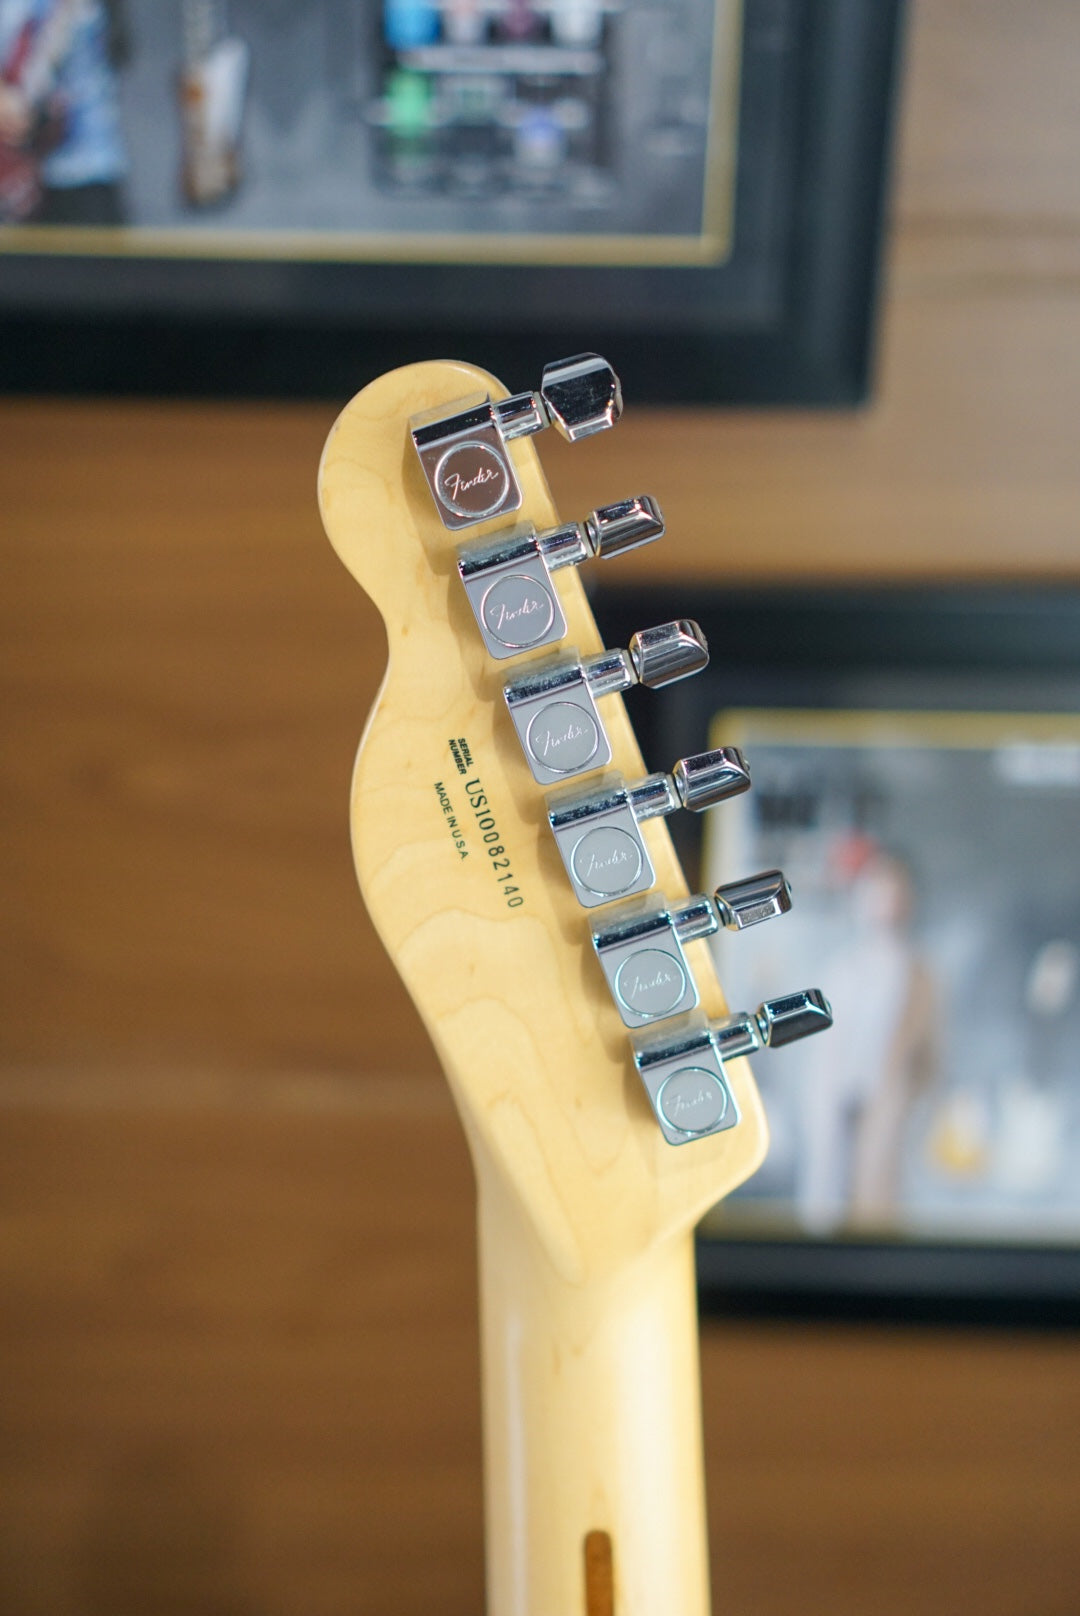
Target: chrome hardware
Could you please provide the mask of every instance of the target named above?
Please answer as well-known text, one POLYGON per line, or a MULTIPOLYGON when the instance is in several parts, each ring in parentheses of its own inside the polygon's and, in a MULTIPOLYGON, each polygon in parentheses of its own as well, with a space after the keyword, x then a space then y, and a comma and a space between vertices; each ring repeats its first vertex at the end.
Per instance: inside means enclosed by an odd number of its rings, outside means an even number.
POLYGON ((637 679, 648 688, 657 688, 702 670, 709 662, 707 643, 698 625, 690 620, 676 620, 635 634, 630 640, 629 652, 637 679))
MULTIPOLYGON (((698 993, 682 945, 715 932, 723 925, 736 925, 724 917, 733 912, 720 895, 731 889, 720 888, 715 896, 698 895, 671 905, 663 896, 621 904, 592 928, 592 942, 623 1023, 632 1029, 691 1010, 698 1004, 698 993)), ((772 914, 782 914, 791 908, 790 890, 781 872, 772 871, 736 885, 772 892, 772 914)), ((757 919, 767 918, 763 904, 759 904, 757 919)))
POLYGON ((522 491, 506 446, 512 439, 536 433, 551 424, 572 443, 616 424, 623 408, 619 381, 610 365, 597 355, 583 354, 545 366, 539 392, 526 392, 495 403, 481 394, 422 413, 410 420, 410 434, 443 525, 453 532, 520 508, 522 491))
POLYGON ((576 788, 552 794, 548 799, 548 818, 577 899, 586 908, 649 890, 656 878, 639 822, 689 806, 697 812, 749 788, 750 778, 746 762, 735 748, 722 748, 679 761, 670 774, 653 774, 631 786, 619 774, 609 775, 586 791, 576 788))
POLYGON ((722 747, 678 761, 673 770, 676 787, 683 806, 692 811, 699 811, 749 788, 751 782, 748 767, 742 755, 737 749, 722 747))
POLYGON ((762 1043, 768 1048, 778 1048, 832 1026, 832 1013, 830 1003, 819 990, 813 989, 766 1001, 759 1006, 755 1017, 762 1043))
POLYGON ((662 536, 664 531, 663 517, 656 501, 646 495, 622 500, 597 509, 585 520, 583 537, 588 545, 590 556, 606 559, 638 547, 662 536))
POLYGON ((520 486, 506 447, 506 438, 497 408, 490 400, 481 398, 457 405, 449 417, 440 409, 412 418, 409 431, 442 523, 453 532, 518 509, 523 501, 520 486))
POLYGON ((832 1026, 832 1009, 820 990, 811 989, 762 1003, 754 1013, 743 1012, 711 1024, 695 1014, 673 1028, 632 1037, 634 1060, 665 1139, 674 1146, 730 1129, 739 1121, 738 1107, 723 1070, 726 1061, 765 1047, 775 1047, 832 1026))
POLYGON ((538 532, 532 524, 520 525, 493 538, 460 547, 457 567, 488 651, 499 660, 561 640, 568 630, 551 573, 593 557, 608 557, 661 537, 665 529, 658 504, 648 496, 639 496, 594 510, 585 520, 538 532))
POLYGON ((689 1025, 682 1023, 677 1031, 639 1035, 632 1040, 634 1061, 664 1137, 673 1146, 733 1128, 740 1119, 737 1103, 727 1082, 722 1059, 713 1041, 710 1026, 697 1016, 689 1025))
POLYGON ((721 924, 728 930, 739 931, 789 911, 791 907, 791 891, 781 871, 773 870, 738 881, 724 884, 716 889, 713 896, 721 924))
POLYGON ((606 766, 612 759, 611 747, 595 703, 600 697, 627 689, 639 680, 654 688, 694 672, 708 663, 708 649, 698 625, 684 620, 644 632, 667 643, 670 651, 657 663, 635 651, 645 635, 633 635, 630 650, 603 651, 582 659, 574 652, 536 664, 504 686, 504 697, 533 775, 541 785, 548 786, 584 772, 606 766))
POLYGON ((546 365, 543 370, 540 394, 548 420, 569 442, 575 442, 616 425, 622 413, 622 397, 619 379, 610 365, 598 355, 586 353, 546 365))
POLYGON ((546 427, 548 422, 542 401, 533 391, 516 395, 494 404, 494 414, 504 440, 509 441, 525 436, 533 435, 546 427))
MULTIPOLYGON (((698 1004, 698 991, 683 950, 679 927, 681 905, 669 906, 663 897, 621 905, 615 915, 592 929, 592 941, 623 1023, 632 1028, 691 1010, 698 1004)), ((713 930, 717 923, 711 915, 713 930)))

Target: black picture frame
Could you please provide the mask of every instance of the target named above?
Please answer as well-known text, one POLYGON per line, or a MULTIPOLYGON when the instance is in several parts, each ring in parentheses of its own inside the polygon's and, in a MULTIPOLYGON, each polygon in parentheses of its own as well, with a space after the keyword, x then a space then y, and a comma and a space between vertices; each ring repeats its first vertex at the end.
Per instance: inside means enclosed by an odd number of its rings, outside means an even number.
POLYGON ((734 246, 728 261, 713 268, 635 268, 393 264, 0 254, 0 388, 10 392, 345 398, 381 371, 420 358, 456 354, 488 367, 514 387, 527 386, 551 357, 587 348, 603 352, 632 381, 635 401, 846 406, 863 402, 871 389, 881 250, 904 10, 903 0, 745 0, 734 246))
MULTIPOLYGON (((685 588, 599 591, 592 604, 606 644, 619 645, 640 626, 692 612, 721 653, 701 676, 640 699, 631 692, 631 713, 649 769, 668 769, 673 758, 703 749, 716 711, 748 707, 848 710, 868 705, 866 691, 876 691, 874 706, 955 710, 1080 713, 1080 590, 1074 586, 956 586, 714 591, 688 602, 685 588)), ((1080 1323, 1080 1246, 911 1240, 709 1237, 698 1240, 698 1282, 703 1311, 716 1314, 876 1319, 919 1322, 1073 1328, 1080 1323)), ((692 890, 700 872, 700 822, 685 813, 668 820, 692 890)))

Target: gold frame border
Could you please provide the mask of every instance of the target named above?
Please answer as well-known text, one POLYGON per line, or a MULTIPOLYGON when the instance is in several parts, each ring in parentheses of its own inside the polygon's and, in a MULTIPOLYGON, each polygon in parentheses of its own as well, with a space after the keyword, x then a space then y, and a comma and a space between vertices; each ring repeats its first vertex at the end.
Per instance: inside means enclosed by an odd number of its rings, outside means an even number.
POLYGON ((878 746, 935 747, 978 751, 1014 742, 1080 744, 1080 714, 1066 713, 868 708, 831 710, 775 707, 745 708, 719 709, 709 723, 709 745, 737 744, 740 738, 779 744, 833 747, 857 745, 860 739, 878 746))

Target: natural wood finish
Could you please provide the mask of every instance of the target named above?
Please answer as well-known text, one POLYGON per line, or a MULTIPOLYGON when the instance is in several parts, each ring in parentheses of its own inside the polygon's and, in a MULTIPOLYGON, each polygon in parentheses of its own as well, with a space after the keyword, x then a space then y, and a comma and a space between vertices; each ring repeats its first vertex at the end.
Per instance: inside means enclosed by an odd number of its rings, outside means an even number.
MULTIPOLYGON (((319 477, 320 503, 328 536, 347 567, 384 616, 389 646, 387 674, 363 734, 353 779, 350 823, 357 873, 369 913, 427 1026, 462 1114, 484 1189, 489 1170, 519 1203, 552 1264, 570 1285, 604 1274, 649 1247, 690 1229, 706 1209, 754 1170, 765 1147, 764 1120, 746 1062, 729 1063, 731 1083, 742 1117, 738 1127, 677 1150, 665 1144, 630 1061, 628 1037, 589 944, 589 918, 570 888, 546 823, 543 792, 529 771, 501 696, 507 677, 551 656, 550 649, 499 663, 484 649, 455 571, 458 538, 442 527, 406 434, 410 417, 488 390, 500 398, 506 391, 471 366, 430 363, 393 372, 364 389, 339 417, 326 444, 319 477), (510 907, 494 875, 447 737, 467 737, 473 777, 506 847, 524 904, 510 907), (463 830, 468 856, 457 854, 435 791, 443 781, 463 830)), ((547 529, 558 521, 532 439, 511 446, 524 498, 517 519, 547 529)), ((555 579, 569 629, 565 644, 585 656, 603 648, 576 569, 566 568, 555 579)), ((621 698, 608 695, 600 704, 616 770, 635 781, 647 772, 621 698)), ((643 825, 659 888, 674 899, 688 892, 663 818, 643 825)), ((707 1015, 726 1012, 709 949, 701 942, 686 949, 707 1015)), ((498 520, 469 530, 478 539, 499 526, 498 520)))
MULTIPOLYGON (((368 910, 432 1037, 465 1125, 479 1185, 488 1603, 492 1616, 531 1616, 582 1609, 581 1546, 589 1530, 605 1530, 613 1540, 620 1616, 647 1616, 662 1602, 681 1616, 705 1616, 708 1609, 692 1229, 705 1211, 759 1165, 767 1140, 761 1107, 745 1061, 727 1065, 742 1120, 727 1132, 674 1149, 663 1140, 634 1070, 627 1036, 589 944, 589 920, 570 888, 545 821, 543 793, 529 772, 501 696, 504 680, 552 652, 495 662, 482 644, 455 572, 457 537, 442 526, 408 439, 409 419, 484 392, 507 396, 488 375, 460 364, 428 363, 393 372, 370 385, 342 412, 327 441, 319 476, 320 505, 330 542, 386 620, 389 666, 357 754, 350 810, 354 858, 368 910), (508 906, 476 826, 476 808, 487 809, 512 864, 517 905, 508 906), (462 857, 450 839, 436 781, 451 803, 467 849, 462 857), (473 786, 459 775, 447 737, 462 738, 473 786)), ((511 449, 524 496, 518 519, 544 530, 558 522, 532 440, 511 449)), ((569 631, 565 643, 584 656, 603 648, 576 570, 564 568, 555 579, 569 631)), ((604 697, 601 711, 616 768, 633 781, 646 772, 621 699, 604 697)), ((660 888, 674 899, 688 891, 662 819, 643 825, 660 888)), ((726 1010, 708 950, 700 943, 687 950, 706 1014, 726 1010)), ((469 530, 477 540, 501 524, 496 521, 469 530)))
POLYGON ((521 1217, 521 1209, 490 1172, 481 1170, 479 1254, 487 1603, 491 1616, 528 1616, 553 1610, 592 1616, 582 1575, 582 1547, 590 1531, 603 1533, 611 1543, 617 1616, 645 1616, 660 1608, 679 1616, 707 1616, 710 1609, 694 1260, 690 1238, 669 1238, 587 1283, 566 1283, 521 1217))

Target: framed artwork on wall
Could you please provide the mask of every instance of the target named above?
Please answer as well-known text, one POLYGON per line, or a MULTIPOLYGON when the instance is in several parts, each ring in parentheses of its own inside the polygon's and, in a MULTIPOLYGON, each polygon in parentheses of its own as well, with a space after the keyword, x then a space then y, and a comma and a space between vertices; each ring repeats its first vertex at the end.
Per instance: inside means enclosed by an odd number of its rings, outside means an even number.
MULTIPOLYGON (((1073 847, 1080 803, 1080 596, 1074 589, 940 587, 875 590, 733 591, 706 597, 694 611, 720 655, 703 674, 642 706, 636 723, 650 769, 713 745, 738 745, 748 759, 753 789, 705 815, 671 817, 688 876, 702 892, 758 869, 783 868, 795 901, 782 922, 716 940, 718 972, 734 1009, 750 1009, 784 983, 821 987, 832 1001, 836 1022, 828 1038, 793 1045, 755 1068, 770 1120, 771 1148, 763 1168, 704 1222, 698 1247, 702 1297, 716 1307, 1076 1323, 1080 1315, 1080 901, 1073 847)), ((608 643, 675 604, 653 591, 646 600, 616 591, 597 600, 597 616, 608 643)))
POLYGON ((602 350, 633 379, 639 400, 854 403, 871 383, 875 303, 903 0, 321 0, 307 8, 265 7, 252 0, 56 0, 52 6, 12 5, 0 19, 0 69, 13 111, 0 144, 0 385, 16 389, 346 396, 380 371, 413 358, 459 352, 523 387, 548 359, 586 348, 602 350))

